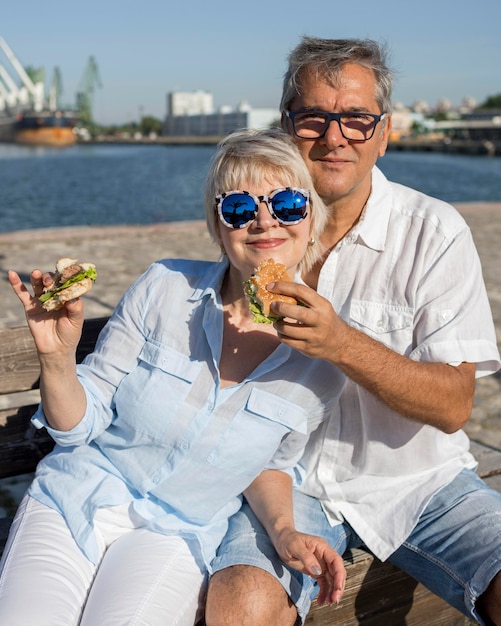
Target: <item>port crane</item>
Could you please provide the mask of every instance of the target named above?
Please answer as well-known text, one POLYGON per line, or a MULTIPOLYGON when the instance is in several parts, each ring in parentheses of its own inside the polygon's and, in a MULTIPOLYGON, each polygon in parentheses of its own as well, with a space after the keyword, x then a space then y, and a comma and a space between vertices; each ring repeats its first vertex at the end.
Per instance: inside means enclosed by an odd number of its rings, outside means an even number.
POLYGON ((51 85, 49 91, 49 110, 56 110, 60 108, 60 102, 63 89, 62 86, 62 77, 60 69, 56 66, 54 69, 51 85))
POLYGON ((3 83, 1 93, 5 99, 5 103, 13 107, 18 105, 23 106, 31 104, 35 111, 42 111, 44 104, 44 85, 43 81, 33 81, 18 60, 11 49, 2 37, 0 37, 0 48, 6 56, 22 83, 21 87, 17 86, 3 66, 0 63, 0 78, 3 83))
POLYGON ((90 55, 79 86, 79 90, 76 95, 76 103, 79 114, 80 122, 84 125, 92 124, 92 113, 93 97, 95 89, 102 87, 97 63, 94 57, 90 55))

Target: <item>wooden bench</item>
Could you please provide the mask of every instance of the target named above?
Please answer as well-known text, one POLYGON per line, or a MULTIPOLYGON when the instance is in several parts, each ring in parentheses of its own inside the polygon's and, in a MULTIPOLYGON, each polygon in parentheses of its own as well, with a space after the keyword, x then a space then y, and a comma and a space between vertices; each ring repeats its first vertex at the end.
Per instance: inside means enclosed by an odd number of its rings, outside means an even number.
MULTIPOLYGON (((471 624, 468 620, 411 578, 390 564, 380 562, 363 550, 357 550, 347 556, 346 561, 348 575, 346 591, 342 603, 337 607, 318 607, 314 604, 306 621, 309 626, 348 626, 362 624, 373 626, 448 626, 471 624)), ((38 402, 39 367, 33 342, 28 327, 24 327, 0 330, 0 479, 32 473, 39 460, 52 449, 53 443, 45 430, 35 430, 29 422, 38 402)), ((480 464, 479 473, 495 488, 501 490, 501 452, 472 441, 473 451, 480 464)), ((79 361, 93 349, 98 333, 106 322, 106 318, 86 320, 77 356, 79 361)), ((0 521, 0 553, 3 549, 11 520, 3 517, 0 521)))

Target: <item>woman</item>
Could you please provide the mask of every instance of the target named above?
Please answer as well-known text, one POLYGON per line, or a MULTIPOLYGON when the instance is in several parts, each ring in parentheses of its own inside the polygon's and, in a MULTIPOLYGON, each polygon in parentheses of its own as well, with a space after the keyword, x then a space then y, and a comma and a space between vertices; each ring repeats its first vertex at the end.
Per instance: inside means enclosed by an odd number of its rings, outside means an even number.
POLYGON ((32 422, 38 427, 46 427, 57 443, 53 452, 40 462, 33 482, 18 510, 4 555, 0 583, 0 623, 50 625, 193 624, 211 559, 227 527, 227 520, 240 506, 244 491, 286 562, 318 577, 329 600, 339 600, 345 573, 339 556, 319 539, 294 532, 292 516, 290 472, 303 449, 307 436, 329 412, 337 389, 340 394, 344 378, 334 367, 308 358, 282 344, 272 325, 253 323, 242 285, 261 261, 270 257, 285 264, 291 275, 309 267, 322 253, 315 239, 325 223, 326 209, 314 191, 308 171, 291 138, 279 131, 235 133, 220 144, 207 177, 205 203, 209 231, 224 253, 219 263, 167 259, 153 264, 127 291, 102 333, 94 353, 77 368, 74 355, 83 324, 83 303, 75 300, 53 314, 43 311, 37 298, 53 278, 36 270, 31 273, 32 296, 14 271, 9 273, 9 281, 22 303, 39 353, 41 404, 32 422))

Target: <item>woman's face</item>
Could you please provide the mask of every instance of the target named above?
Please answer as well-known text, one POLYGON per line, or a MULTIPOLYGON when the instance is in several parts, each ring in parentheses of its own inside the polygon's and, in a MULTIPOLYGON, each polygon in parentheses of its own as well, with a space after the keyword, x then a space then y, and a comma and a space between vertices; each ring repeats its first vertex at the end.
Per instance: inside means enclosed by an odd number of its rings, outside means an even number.
MULTIPOLYGON (((218 221, 221 244, 230 262, 230 275, 240 282, 247 280, 261 261, 270 258, 285 265, 290 275, 294 275, 298 264, 303 258, 311 238, 311 207, 309 208, 307 217, 298 223, 291 225, 283 225, 271 214, 265 201, 259 204, 258 212, 255 219, 247 226, 243 228, 229 228, 218 221)), ((239 190, 245 190, 256 196, 270 196, 274 190, 290 186, 291 185, 275 177, 264 178, 259 186, 242 183, 239 190)))

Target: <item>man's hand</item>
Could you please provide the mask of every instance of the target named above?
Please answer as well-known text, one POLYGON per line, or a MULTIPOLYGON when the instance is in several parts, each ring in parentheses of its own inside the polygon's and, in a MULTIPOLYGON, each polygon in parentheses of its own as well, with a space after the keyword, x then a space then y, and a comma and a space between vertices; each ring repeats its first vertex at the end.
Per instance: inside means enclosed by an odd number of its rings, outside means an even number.
POLYGON ((272 313, 285 317, 274 324, 281 341, 309 357, 326 360, 336 364, 337 355, 342 349, 349 328, 338 316, 328 300, 309 287, 295 283, 280 281, 266 286, 272 292, 294 297, 301 305, 288 304, 283 302, 274 301, 271 305, 272 313))
POLYGON ((387 347, 384 343, 345 323, 335 312, 330 302, 308 287, 291 282, 276 282, 266 286, 270 291, 294 297, 305 306, 276 302, 271 304, 273 312, 285 318, 273 324, 281 341, 309 357, 321 359, 339 367, 347 377, 371 393, 394 412, 424 424, 430 425, 450 434, 463 427, 471 415, 475 389, 475 363, 464 362, 454 366, 441 362, 416 361, 387 347))

